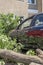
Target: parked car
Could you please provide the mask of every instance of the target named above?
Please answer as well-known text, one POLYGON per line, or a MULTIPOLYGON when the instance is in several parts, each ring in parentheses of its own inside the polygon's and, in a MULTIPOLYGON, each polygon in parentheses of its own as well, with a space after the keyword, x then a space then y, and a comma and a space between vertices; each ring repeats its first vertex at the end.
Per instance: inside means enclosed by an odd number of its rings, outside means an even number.
POLYGON ((13 39, 15 36, 17 38, 17 42, 18 42, 20 38, 19 39, 19 35, 21 37, 23 35, 25 35, 29 37, 29 36, 38 37, 36 36, 41 37, 43 37, 43 13, 39 13, 41 14, 36 14, 24 20, 19 24, 17 28, 10 33, 11 38, 13 39))

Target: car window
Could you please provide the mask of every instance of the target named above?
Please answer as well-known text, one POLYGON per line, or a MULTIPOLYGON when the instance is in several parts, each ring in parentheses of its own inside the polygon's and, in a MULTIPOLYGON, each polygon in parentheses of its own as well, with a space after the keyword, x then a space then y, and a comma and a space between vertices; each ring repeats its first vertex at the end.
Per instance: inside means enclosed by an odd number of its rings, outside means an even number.
POLYGON ((36 27, 38 25, 43 25, 43 15, 39 15, 41 16, 37 16, 35 23, 36 27))
POLYGON ((21 29, 25 28, 30 26, 31 22, 32 19, 29 20, 25 22, 21 25, 21 29))

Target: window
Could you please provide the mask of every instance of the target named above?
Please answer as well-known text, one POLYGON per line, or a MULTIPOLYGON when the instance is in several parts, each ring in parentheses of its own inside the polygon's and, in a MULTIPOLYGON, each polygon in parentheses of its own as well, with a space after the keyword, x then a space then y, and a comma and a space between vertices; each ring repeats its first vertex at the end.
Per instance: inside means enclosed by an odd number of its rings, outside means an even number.
POLYGON ((36 0, 28 0, 28 3, 31 4, 36 4, 36 0))
POLYGON ((35 16, 34 16, 30 25, 30 26, 34 26, 43 25, 43 14, 39 14, 35 16))
POLYGON ((43 25, 43 15, 41 15, 37 17, 35 23, 35 25, 43 25))
POLYGON ((20 27, 21 31, 23 28, 28 28, 30 26, 31 22, 32 19, 29 20, 23 23, 20 27))

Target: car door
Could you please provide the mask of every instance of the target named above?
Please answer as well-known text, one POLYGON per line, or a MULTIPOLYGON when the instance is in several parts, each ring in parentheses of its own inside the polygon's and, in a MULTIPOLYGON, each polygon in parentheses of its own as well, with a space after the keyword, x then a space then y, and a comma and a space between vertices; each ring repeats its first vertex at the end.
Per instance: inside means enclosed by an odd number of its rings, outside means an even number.
POLYGON ((30 28, 27 33, 28 36, 43 36, 43 14, 38 14, 40 15, 36 15, 33 19, 31 23, 30 28))

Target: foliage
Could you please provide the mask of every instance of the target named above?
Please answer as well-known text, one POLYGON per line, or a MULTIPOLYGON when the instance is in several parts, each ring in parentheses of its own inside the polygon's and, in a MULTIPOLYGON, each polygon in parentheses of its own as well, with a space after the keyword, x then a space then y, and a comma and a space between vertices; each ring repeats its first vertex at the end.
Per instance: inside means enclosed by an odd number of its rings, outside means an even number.
POLYGON ((6 36, 7 35, 0 34, 0 48, 2 49, 6 49, 15 50, 16 52, 21 50, 22 47, 23 49, 23 45, 20 43, 18 43, 17 45, 16 40, 17 39, 11 40, 11 38, 6 36))
POLYGON ((20 18, 17 16, 15 18, 14 14, 10 13, 8 14, 0 14, 0 48, 3 49, 8 49, 13 50, 17 52, 20 52, 23 47, 24 46, 20 43, 16 43, 16 39, 14 37, 14 41, 13 39, 12 41, 8 34, 9 32, 10 31, 14 29, 18 26, 20 18))
POLYGON ((8 37, 6 35, 0 34, 0 48, 3 49, 13 49, 14 47, 14 42, 8 37))
POLYGON ((0 14, 0 32, 3 33, 7 33, 11 30, 15 28, 16 28, 17 24, 18 26, 19 17, 16 16, 15 18, 14 14, 10 13, 8 14, 0 14))
MULTIPOLYGON (((8 49, 12 50, 16 52, 21 52, 21 50, 24 46, 20 43, 18 43, 17 44, 16 39, 12 40, 11 39, 8 34, 9 32, 10 31, 16 28, 17 25, 18 27, 19 21, 19 17, 17 15, 15 18, 14 14, 10 13, 11 14, 0 14, 0 49, 8 49)), ((4 61, 2 61, 0 60, 1 65, 5 65, 4 61)))
POLYGON ((32 50, 27 51, 26 54, 27 55, 36 55, 35 51, 31 49, 32 50))
POLYGON ((24 43, 24 47, 29 46, 27 47, 32 46, 34 46, 35 49, 36 47, 42 49, 43 49, 43 37, 37 37, 39 36, 35 37, 32 36, 28 37, 30 36, 26 36, 26 34, 22 35, 22 33, 20 37, 19 35, 19 40, 20 40, 23 45, 24 43))
POLYGON ((27 39, 29 40, 28 43, 33 43, 37 45, 37 47, 43 49, 43 37, 32 37, 32 36, 27 39))
POLYGON ((0 65, 5 65, 5 62, 2 60, 0 60, 0 65))
POLYGON ((15 44, 15 46, 14 51, 19 52, 21 52, 21 49, 24 48, 24 45, 20 44, 22 43, 19 43, 15 44))

